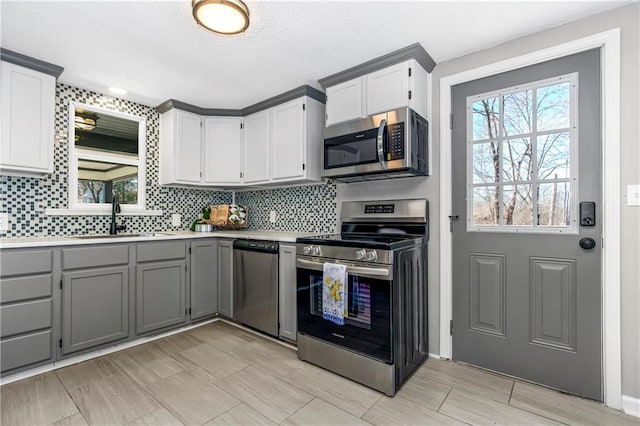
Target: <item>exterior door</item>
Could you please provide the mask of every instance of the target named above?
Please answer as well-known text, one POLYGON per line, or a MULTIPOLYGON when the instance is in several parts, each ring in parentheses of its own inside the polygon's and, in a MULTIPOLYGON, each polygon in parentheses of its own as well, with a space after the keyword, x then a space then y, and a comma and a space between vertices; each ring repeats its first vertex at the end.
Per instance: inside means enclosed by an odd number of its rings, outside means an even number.
POLYGON ((601 170, 600 51, 597 49, 455 86, 452 90, 453 128, 452 156, 453 168, 453 213, 460 219, 453 222, 453 359, 546 385, 577 395, 602 401, 601 306, 601 170))

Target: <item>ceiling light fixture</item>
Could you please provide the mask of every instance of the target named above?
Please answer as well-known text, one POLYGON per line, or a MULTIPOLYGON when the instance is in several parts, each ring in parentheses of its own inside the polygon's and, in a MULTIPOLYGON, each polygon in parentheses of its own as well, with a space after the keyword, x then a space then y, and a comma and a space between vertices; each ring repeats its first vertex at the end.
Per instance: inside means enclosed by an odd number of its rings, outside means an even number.
POLYGON ((192 0, 193 16, 197 23, 202 27, 217 34, 230 35, 237 34, 245 31, 249 25, 249 11, 246 5, 240 0, 192 0))
POLYGON ((117 87, 109 87, 108 90, 114 94, 123 95, 129 93, 125 89, 117 87))
POLYGON ((78 129, 86 131, 90 131, 96 128, 96 118, 87 117, 79 116, 81 115, 76 115, 74 120, 75 128, 78 129))

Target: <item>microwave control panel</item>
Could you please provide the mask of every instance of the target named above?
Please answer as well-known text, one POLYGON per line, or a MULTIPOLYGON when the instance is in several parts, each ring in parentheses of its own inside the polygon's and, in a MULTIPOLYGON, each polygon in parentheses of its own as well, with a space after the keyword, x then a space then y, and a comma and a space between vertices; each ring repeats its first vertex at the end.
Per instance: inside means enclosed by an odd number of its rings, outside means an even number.
POLYGON ((404 143, 405 139, 404 130, 404 123, 397 123, 393 124, 388 124, 388 146, 386 152, 386 161, 399 160, 404 159, 405 155, 405 148, 404 143))

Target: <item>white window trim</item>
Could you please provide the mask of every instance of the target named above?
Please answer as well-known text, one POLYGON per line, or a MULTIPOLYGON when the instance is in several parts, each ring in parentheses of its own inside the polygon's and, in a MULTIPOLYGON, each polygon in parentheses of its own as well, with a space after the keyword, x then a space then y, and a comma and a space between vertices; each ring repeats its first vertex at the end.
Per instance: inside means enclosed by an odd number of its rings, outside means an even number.
POLYGON ((108 160, 138 167, 138 203, 134 205, 121 204, 121 215, 157 215, 157 211, 151 211, 145 210, 146 202, 146 119, 132 114, 74 101, 69 101, 69 110, 68 151, 68 179, 69 209, 48 209, 44 212, 48 215, 61 215, 65 214, 78 215, 99 215, 110 214, 112 207, 108 204, 77 203, 78 165, 78 152, 82 153, 81 158, 103 161, 108 160), (82 149, 76 149, 74 144, 75 134, 75 111, 77 107, 89 111, 106 114, 125 119, 138 122, 138 160, 112 153, 97 154, 91 151, 82 149))
POLYGON ((609 30, 475 68, 442 77, 440 81, 439 101, 440 119, 440 193, 441 205, 439 214, 440 230, 440 296, 439 357, 450 359, 452 352, 452 337, 449 332, 449 322, 452 318, 452 236, 448 226, 441 226, 447 223, 452 212, 451 195, 451 130, 449 126, 449 115, 451 111, 451 88, 455 85, 596 48, 601 48, 602 92, 601 104, 602 130, 603 219, 603 235, 602 276, 602 337, 604 402, 611 408, 622 409, 621 368, 620 266, 620 108, 620 63, 621 59, 620 42, 621 29, 617 27, 609 30))
MULTIPOLYGON (((578 72, 563 75, 466 97, 466 132, 467 136, 466 163, 467 176, 466 181, 466 201, 467 232, 523 233, 528 234, 554 234, 577 235, 579 231, 577 217, 578 212, 577 191, 579 179, 578 134, 578 72), (504 183, 502 176, 502 166, 500 166, 501 176, 499 183, 473 183, 473 148, 475 144, 486 143, 492 139, 473 140, 473 114, 469 113, 473 104, 477 100, 508 95, 514 93, 530 90, 534 91, 538 88, 549 86, 567 80, 570 84, 570 122, 568 128, 532 132, 525 134, 512 136, 517 137, 528 137, 532 141, 537 136, 562 132, 570 132, 570 165, 569 169, 571 174, 568 178, 552 179, 545 179, 543 183, 570 183, 570 207, 571 226, 554 226, 536 225, 537 203, 533 203, 533 212, 532 225, 473 225, 473 188, 478 187, 504 186, 513 184, 532 185, 533 190, 538 182, 537 176, 533 181, 520 181, 504 183)), ((498 140, 500 152, 500 159, 502 160, 502 144, 506 139, 503 126, 504 110, 501 102, 500 107, 499 134, 494 140, 498 140)), ((532 111, 532 124, 536 122, 536 112, 535 107, 532 111)), ((533 164, 534 170, 538 171, 534 152, 533 164)))

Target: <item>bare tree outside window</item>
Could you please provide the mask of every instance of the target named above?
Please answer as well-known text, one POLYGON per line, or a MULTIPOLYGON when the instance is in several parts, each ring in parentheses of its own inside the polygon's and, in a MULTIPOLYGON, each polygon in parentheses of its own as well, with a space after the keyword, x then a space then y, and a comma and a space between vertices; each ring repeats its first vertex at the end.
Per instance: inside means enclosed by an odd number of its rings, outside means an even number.
POLYGON ((571 226, 571 205, 570 183, 572 176, 570 151, 571 145, 571 83, 565 76, 558 83, 534 85, 521 89, 517 88, 495 95, 477 97, 469 103, 471 126, 471 173, 473 225, 522 226, 571 226))

